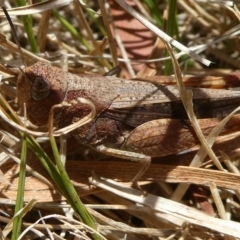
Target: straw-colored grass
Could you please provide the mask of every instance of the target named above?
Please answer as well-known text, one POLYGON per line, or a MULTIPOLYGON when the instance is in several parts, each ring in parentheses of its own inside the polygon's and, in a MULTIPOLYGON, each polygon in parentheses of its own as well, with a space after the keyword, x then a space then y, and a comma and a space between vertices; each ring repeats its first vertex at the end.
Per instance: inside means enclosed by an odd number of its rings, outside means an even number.
POLYGON ((240 86, 239 73, 235 70, 239 69, 239 13, 237 5, 232 6, 230 1, 211 1, 183 0, 159 1, 137 0, 127 1, 128 5, 122 0, 88 1, 84 4, 76 0, 71 1, 49 1, 19 8, 21 2, 5 1, 7 10, 15 27, 18 40, 22 48, 21 52, 15 42, 10 25, 4 13, 0 10, 0 75, 1 79, 0 110, 0 168, 1 188, 0 239, 72 239, 74 235, 81 239, 234 239, 240 238, 239 145, 240 132, 237 124, 230 134, 218 136, 238 109, 219 122, 207 137, 201 131, 202 122, 196 119, 192 106, 192 93, 183 85, 199 87, 231 88, 240 86), (178 86, 181 99, 197 138, 201 145, 197 145, 179 154, 153 159, 149 168, 138 183, 143 190, 131 188, 131 181, 141 167, 139 164, 107 156, 81 145, 71 134, 72 129, 81 128, 95 116, 95 106, 85 99, 78 99, 93 110, 90 114, 78 122, 63 129, 56 129, 54 123, 50 121, 48 126, 38 127, 34 126, 27 120, 26 115, 17 102, 17 79, 23 68, 39 61, 45 61, 76 74, 92 74, 103 75, 118 64, 122 67, 121 78, 135 78, 160 84, 174 84, 178 86), (196 76, 196 80, 185 78, 186 75, 196 76), (167 76, 175 74, 176 82, 167 76))

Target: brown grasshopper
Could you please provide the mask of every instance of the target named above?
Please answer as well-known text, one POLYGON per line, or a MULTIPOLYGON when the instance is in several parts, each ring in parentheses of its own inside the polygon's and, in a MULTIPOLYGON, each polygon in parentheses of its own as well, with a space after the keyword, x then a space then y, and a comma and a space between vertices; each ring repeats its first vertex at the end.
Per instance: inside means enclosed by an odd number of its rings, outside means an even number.
MULTIPOLYGON (((142 161, 144 165, 139 173, 133 178, 134 185, 150 165, 151 157, 164 156, 177 153, 199 144, 198 140, 188 120, 176 86, 168 86, 141 81, 129 80, 113 77, 107 77, 92 75, 75 75, 64 71, 45 62, 38 62, 32 66, 25 68, 24 72, 18 78, 18 100, 20 105, 26 104, 27 115, 29 120, 38 126, 47 124, 50 110, 54 105, 64 102, 70 103, 79 97, 89 99, 96 106, 96 116, 94 120, 73 132, 74 137, 82 143, 104 153, 135 161, 142 161)), ((194 109, 196 116, 200 121, 204 133, 208 134, 213 127, 224 117, 240 105, 240 92, 236 91, 192 88, 194 109)), ((57 114, 57 121, 58 127, 64 127, 76 122, 90 113, 90 108, 86 105, 80 103, 69 106, 63 106, 57 114)), ((226 126, 223 133, 235 126, 239 125, 239 118, 235 116, 226 126)))

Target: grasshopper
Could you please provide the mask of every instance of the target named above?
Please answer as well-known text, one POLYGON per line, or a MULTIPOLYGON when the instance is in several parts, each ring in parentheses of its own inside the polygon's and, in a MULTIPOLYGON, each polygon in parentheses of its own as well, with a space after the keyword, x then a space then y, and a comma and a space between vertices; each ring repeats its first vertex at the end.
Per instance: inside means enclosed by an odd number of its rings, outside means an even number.
MULTIPOLYGON (((39 62, 25 69, 18 79, 18 101, 20 105, 26 104, 27 116, 32 123, 39 126, 47 124, 50 110, 56 104, 65 102, 69 103, 79 97, 88 99, 96 106, 96 115, 93 121, 74 131, 73 136, 84 145, 104 153, 135 161, 140 161, 144 163, 142 168, 133 179, 133 184, 137 187, 137 182, 149 166, 152 157, 163 156, 177 153, 199 144, 198 140, 188 120, 176 86, 170 86, 152 83, 144 81, 127 80, 111 76, 83 75, 77 75, 66 72, 45 62, 39 62)), ((200 121, 204 133, 208 134, 213 127, 240 104, 240 92, 236 91, 192 88, 193 96, 193 103, 196 116, 200 121)), ((91 112, 90 108, 86 105, 80 103, 69 106, 63 104, 61 110, 57 111, 56 122, 59 127, 64 127, 76 122, 91 112)), ((232 126, 239 125, 239 118, 235 117, 224 129, 223 133, 230 130, 232 126)))

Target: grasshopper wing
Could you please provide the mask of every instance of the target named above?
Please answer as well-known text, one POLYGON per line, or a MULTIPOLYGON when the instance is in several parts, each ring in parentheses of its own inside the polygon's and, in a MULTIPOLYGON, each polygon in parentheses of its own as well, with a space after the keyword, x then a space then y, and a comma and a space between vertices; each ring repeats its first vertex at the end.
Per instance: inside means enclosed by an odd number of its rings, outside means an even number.
MULTIPOLYGON (((158 157, 170 155, 175 154, 195 146, 199 144, 199 141, 189 121, 188 120, 168 119, 160 119, 158 120, 154 120, 141 125, 133 130, 125 142, 123 146, 124 150, 142 153, 149 156, 154 157, 158 157)), ((207 136, 211 131, 222 119, 213 118, 215 119, 198 119, 201 128, 204 135, 207 136)), ((230 120, 222 131, 221 135, 229 133, 236 130, 236 126, 239 126, 240 115, 236 115, 230 120)))

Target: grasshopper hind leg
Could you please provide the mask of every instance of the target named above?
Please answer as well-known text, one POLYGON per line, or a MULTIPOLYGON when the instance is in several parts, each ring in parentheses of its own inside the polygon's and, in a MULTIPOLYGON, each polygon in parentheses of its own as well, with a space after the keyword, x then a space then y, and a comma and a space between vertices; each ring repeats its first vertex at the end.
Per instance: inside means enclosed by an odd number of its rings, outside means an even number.
POLYGON ((95 150, 110 156, 116 157, 132 161, 137 162, 142 164, 142 166, 140 170, 137 173, 132 180, 132 185, 134 188, 141 189, 141 188, 138 183, 139 180, 147 170, 150 165, 151 161, 151 157, 143 154, 132 152, 121 150, 105 147, 104 145, 100 145, 94 148, 95 150))

